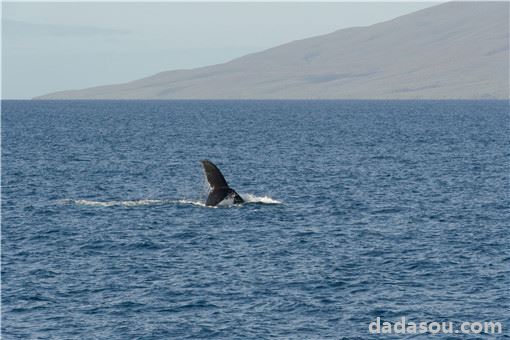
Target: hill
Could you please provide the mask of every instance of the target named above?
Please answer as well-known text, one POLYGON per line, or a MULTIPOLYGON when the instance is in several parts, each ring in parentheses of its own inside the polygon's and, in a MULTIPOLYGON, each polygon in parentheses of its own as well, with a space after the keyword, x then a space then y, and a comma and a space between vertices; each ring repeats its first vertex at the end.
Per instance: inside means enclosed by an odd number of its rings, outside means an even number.
POLYGON ((450 2, 422 10, 385 22, 366 27, 356 27, 340 30, 329 34, 291 42, 257 53, 244 56, 226 63, 188 70, 167 71, 145 78, 127 83, 53 93, 42 96, 36 99, 474 99, 509 98, 509 2, 450 2))

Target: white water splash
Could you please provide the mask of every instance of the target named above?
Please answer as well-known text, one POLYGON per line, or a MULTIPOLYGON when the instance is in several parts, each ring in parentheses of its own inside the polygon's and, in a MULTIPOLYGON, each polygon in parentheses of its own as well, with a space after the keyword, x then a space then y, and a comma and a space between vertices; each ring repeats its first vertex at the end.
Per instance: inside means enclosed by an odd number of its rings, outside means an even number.
POLYGON ((160 200, 152 199, 130 200, 123 200, 101 201, 81 199, 62 199, 56 201, 57 204, 68 205, 92 206, 105 207, 123 206, 124 207, 149 206, 182 204, 183 205, 193 205, 197 206, 206 207, 205 202, 197 200, 184 199, 176 200, 160 200))
POLYGON ((64 199, 62 200, 58 200, 57 203, 62 204, 69 204, 91 206, 99 206, 103 207, 120 206, 132 207, 133 206, 156 205, 160 205, 171 204, 176 201, 164 200, 145 199, 137 200, 128 200, 100 201, 80 199, 64 199))
MULTIPOLYGON (((146 206, 169 205, 179 204, 186 205, 191 205, 203 207, 214 208, 206 206, 204 201, 187 199, 171 200, 144 199, 136 200, 123 200, 101 201, 81 199, 63 199, 55 201, 57 204, 70 205, 90 206, 107 207, 120 206, 127 207, 146 206)), ((245 200, 245 204, 255 203, 264 204, 282 204, 282 202, 267 196, 258 196, 251 194, 242 194, 241 196, 245 200)), ((226 199, 217 206, 223 207, 240 206, 233 204, 233 199, 226 199)))
POLYGON ((272 204, 283 204, 283 202, 279 200, 274 199, 268 196, 258 196, 251 194, 247 193, 249 194, 241 194, 241 197, 248 203, 253 203, 272 204))
POLYGON ((206 207, 205 202, 197 200, 181 199, 173 202, 175 202, 175 203, 187 205, 186 204, 197 206, 206 207))

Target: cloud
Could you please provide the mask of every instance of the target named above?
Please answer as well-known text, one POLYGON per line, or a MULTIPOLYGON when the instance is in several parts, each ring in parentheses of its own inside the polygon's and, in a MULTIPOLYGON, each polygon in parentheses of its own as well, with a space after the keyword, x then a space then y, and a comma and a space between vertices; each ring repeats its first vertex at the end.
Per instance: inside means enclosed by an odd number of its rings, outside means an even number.
POLYGON ((103 36, 108 36, 127 35, 132 33, 130 31, 118 29, 93 26, 50 24, 33 23, 14 20, 2 20, 2 27, 3 35, 7 37, 12 36, 47 36, 70 37, 74 37, 78 36, 82 37, 103 36))

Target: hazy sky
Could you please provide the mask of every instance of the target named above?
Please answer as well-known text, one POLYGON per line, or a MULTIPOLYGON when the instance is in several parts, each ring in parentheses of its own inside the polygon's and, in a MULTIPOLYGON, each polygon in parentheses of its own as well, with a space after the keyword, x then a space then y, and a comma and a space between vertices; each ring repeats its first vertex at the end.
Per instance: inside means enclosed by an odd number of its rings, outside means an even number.
POLYGON ((2 2, 2 98, 28 98, 59 90, 74 89, 133 80, 166 70, 198 67, 227 61, 240 56, 294 40, 323 34, 351 26, 364 26, 391 19, 436 4, 403 2, 393 3, 174 3, 110 2, 56 3, 2 2))

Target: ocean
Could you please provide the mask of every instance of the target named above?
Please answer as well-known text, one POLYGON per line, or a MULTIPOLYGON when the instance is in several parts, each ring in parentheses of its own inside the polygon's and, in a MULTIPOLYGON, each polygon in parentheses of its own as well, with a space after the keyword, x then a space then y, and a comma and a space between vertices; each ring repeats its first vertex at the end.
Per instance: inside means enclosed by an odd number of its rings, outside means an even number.
MULTIPOLYGON (((394 322, 403 316, 412 321, 497 321, 509 326, 510 117, 508 101, 2 101, 2 223, 1 227, 2 339, 370 339, 369 324, 377 318, 394 322), (208 188, 201 165, 201 159, 209 159, 219 167, 229 183, 247 202, 241 205, 224 204, 214 208, 204 206, 208 188)), ((400 339, 404 336, 386 335, 384 339, 400 339)), ((412 336, 425 339, 431 334, 412 336)))

